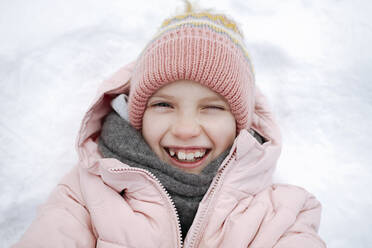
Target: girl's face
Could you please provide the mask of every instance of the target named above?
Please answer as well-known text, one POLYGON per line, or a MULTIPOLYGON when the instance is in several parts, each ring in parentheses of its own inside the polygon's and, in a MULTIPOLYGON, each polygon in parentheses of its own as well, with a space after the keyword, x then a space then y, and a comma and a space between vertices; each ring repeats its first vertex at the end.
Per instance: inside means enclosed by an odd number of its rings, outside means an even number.
POLYGON ((198 174, 214 159, 233 144, 236 134, 236 122, 228 104, 223 97, 206 87, 194 81, 182 80, 167 85, 161 88, 149 98, 146 109, 143 116, 142 135, 148 144, 161 160, 171 165, 189 173, 198 174))

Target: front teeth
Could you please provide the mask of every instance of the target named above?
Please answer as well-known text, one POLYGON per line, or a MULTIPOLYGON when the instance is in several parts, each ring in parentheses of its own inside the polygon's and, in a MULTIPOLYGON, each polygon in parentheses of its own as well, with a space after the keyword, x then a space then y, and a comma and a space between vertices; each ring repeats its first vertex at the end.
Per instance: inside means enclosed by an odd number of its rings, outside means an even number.
POLYGON ((187 153, 183 151, 177 151, 173 149, 170 148, 169 151, 169 153, 172 157, 176 155, 176 157, 178 160, 195 161, 195 159, 200 158, 201 158, 205 155, 206 151, 205 150, 201 151, 197 151, 193 153, 187 153))
POLYGON ((186 154, 182 152, 178 152, 177 157, 179 158, 177 159, 184 160, 186 159, 186 154))

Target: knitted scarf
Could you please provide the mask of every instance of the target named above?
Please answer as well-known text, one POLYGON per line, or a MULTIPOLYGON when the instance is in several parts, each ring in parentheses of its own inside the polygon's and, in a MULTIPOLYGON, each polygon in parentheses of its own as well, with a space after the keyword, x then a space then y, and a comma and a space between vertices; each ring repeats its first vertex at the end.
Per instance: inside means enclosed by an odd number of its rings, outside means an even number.
POLYGON ((185 237, 194 219, 199 203, 208 189, 212 180, 216 173, 220 165, 227 155, 230 149, 228 149, 208 165, 203 170, 200 174, 193 174, 185 172, 162 161, 158 157, 151 149, 143 138, 141 134, 115 112, 111 112, 105 118, 98 143, 99 150, 105 158, 115 158, 128 165, 128 166, 141 168, 149 171, 156 176, 166 189, 174 201, 180 220, 183 239, 185 237))

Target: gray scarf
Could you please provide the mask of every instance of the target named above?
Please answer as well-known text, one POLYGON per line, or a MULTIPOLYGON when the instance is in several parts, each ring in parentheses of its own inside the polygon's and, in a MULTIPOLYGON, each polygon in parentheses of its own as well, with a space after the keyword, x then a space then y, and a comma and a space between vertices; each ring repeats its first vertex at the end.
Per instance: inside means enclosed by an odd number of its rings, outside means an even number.
POLYGON ((172 198, 174 202, 179 215, 182 233, 183 238, 184 238, 192 223, 196 213, 199 203, 208 189, 212 180, 216 173, 220 165, 229 152, 229 148, 203 169, 203 171, 198 175, 185 172, 163 162, 157 156, 151 149, 143 138, 141 134, 115 112, 112 112, 105 117, 98 144, 98 148, 105 158, 115 158, 132 167, 136 167, 148 170, 157 177, 166 189, 172 198))

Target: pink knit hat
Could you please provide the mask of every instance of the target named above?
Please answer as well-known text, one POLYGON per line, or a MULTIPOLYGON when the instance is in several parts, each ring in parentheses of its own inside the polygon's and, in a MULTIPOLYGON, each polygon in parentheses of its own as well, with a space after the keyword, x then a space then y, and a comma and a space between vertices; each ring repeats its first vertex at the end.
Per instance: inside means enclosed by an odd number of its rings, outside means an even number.
POLYGON ((143 116, 148 100, 158 89, 167 84, 180 80, 189 80, 198 82, 223 96, 229 104, 237 124, 237 131, 249 127, 252 121, 254 102, 254 74, 242 36, 236 24, 224 16, 203 12, 197 13, 189 12, 164 21, 159 31, 143 51, 139 57, 131 79, 131 85, 129 99, 129 118, 131 125, 137 129, 141 129, 143 116))

